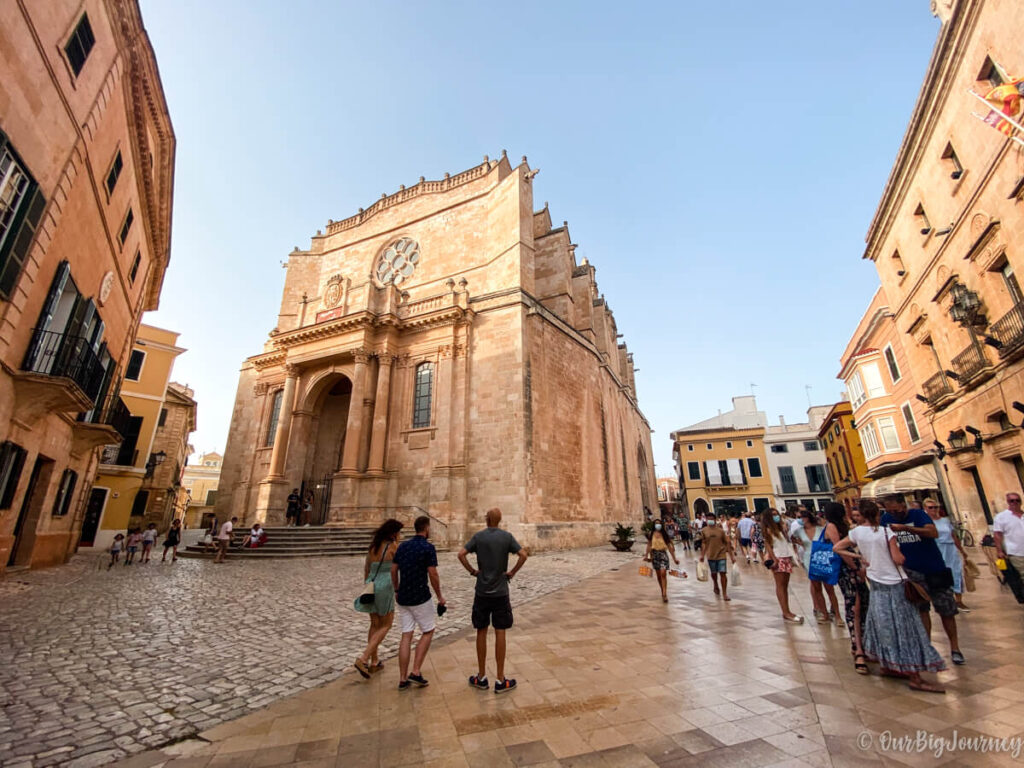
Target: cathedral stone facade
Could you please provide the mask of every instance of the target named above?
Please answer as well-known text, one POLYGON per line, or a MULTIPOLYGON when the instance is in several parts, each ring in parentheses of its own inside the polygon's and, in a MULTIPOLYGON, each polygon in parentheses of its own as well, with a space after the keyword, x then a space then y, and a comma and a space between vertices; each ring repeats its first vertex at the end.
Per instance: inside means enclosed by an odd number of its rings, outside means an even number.
POLYGON ((315 235, 309 249, 290 253, 279 318, 261 354, 248 358, 242 366, 216 509, 219 520, 234 514, 241 520, 283 524, 287 497, 294 487, 312 495, 312 524, 367 525, 392 515, 408 523, 417 515, 430 514, 434 539, 456 543, 482 522, 486 509, 501 507, 507 527, 525 544, 544 549, 606 542, 616 521, 641 521, 645 507, 656 510, 657 500, 649 425, 638 408, 632 361, 586 259, 577 264, 566 224, 553 228, 547 205, 534 212, 531 171, 525 159, 513 168, 504 153, 465 172, 399 190, 315 235))

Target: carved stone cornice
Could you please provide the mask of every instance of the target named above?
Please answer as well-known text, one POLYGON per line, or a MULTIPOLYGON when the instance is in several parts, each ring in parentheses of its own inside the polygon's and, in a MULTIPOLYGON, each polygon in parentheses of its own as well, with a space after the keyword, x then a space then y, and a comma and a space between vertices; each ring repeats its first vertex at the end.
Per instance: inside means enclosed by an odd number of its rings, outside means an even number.
POLYGON ((423 330, 436 327, 469 325, 475 316, 475 311, 456 306, 452 306, 440 311, 403 319, 391 314, 375 315, 371 312, 365 311, 334 320, 273 335, 272 340, 278 354, 283 355, 285 350, 310 342, 331 338, 356 331, 392 328, 400 332, 404 330, 423 330))
POLYGON ((286 358, 284 351, 275 351, 252 357, 249 360, 257 371, 259 371, 282 364, 286 358))

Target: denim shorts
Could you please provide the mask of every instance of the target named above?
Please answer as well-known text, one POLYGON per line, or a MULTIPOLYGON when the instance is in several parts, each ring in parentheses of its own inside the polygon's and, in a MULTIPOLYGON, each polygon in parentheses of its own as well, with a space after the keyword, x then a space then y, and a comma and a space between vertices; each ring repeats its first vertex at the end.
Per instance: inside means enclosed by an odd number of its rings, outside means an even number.
POLYGON ((727 573, 727 559, 723 558, 724 559, 708 560, 709 572, 712 573, 727 573))

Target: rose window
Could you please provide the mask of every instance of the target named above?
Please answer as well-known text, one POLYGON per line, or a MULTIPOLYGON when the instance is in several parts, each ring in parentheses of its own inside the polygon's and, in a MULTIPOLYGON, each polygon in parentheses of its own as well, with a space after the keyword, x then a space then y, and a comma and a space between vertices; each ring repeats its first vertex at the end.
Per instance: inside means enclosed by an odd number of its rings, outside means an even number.
POLYGON ((419 260, 420 254, 418 243, 410 238, 401 238, 387 247, 381 256, 376 269, 376 276, 380 283, 385 285, 392 283, 397 286, 411 277, 419 260))

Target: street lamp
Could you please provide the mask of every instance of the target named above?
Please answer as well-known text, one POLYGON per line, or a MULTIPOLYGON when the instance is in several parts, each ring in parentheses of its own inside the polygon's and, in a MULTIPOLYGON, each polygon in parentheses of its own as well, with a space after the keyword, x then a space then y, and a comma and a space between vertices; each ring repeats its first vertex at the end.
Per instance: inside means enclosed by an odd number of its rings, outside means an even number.
POLYGON ((981 312, 981 301, 978 294, 957 281, 951 288, 952 303, 950 311, 953 320, 964 327, 971 327, 978 324, 982 320, 983 316, 981 312))
POLYGON ((953 451, 957 451, 966 447, 966 437, 964 431, 951 431, 947 439, 948 442, 953 451))

